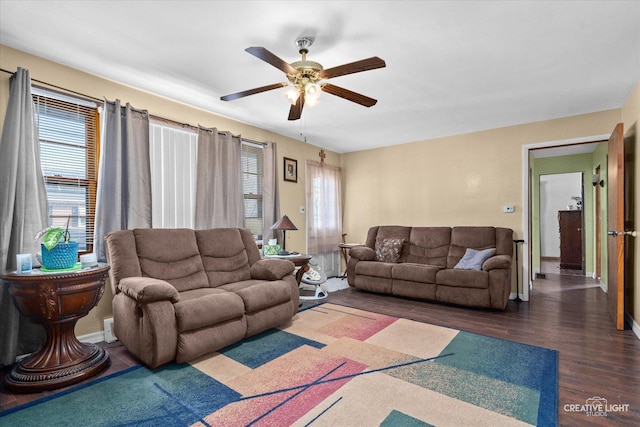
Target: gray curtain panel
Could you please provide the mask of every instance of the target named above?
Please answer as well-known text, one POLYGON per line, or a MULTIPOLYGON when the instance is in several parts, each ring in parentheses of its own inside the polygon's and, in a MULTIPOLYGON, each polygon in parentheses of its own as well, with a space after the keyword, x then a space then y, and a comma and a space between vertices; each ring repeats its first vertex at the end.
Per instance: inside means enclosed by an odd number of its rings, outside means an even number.
MULTIPOLYGON (((16 269, 16 253, 37 253, 39 244, 34 241, 34 237, 37 232, 48 226, 47 203, 45 185, 40 162, 40 148, 31 93, 31 82, 28 70, 19 68, 10 81, 10 93, 4 122, 0 147, 0 271, 16 269)), ((3 283, 0 287, 0 365, 10 365, 14 363, 17 355, 30 353, 42 347, 46 336, 43 326, 33 324, 16 309, 9 293, 3 283)))
POLYGON ((99 261, 106 261, 104 238, 110 231, 139 228, 151 228, 152 222, 150 158, 149 153, 149 119, 148 112, 134 109, 128 102, 125 107, 121 107, 119 99, 114 102, 106 101, 105 106, 103 137, 101 148, 94 235, 94 250, 99 261))
POLYGON ((263 194, 263 223, 264 227, 263 234, 263 242, 267 245, 269 238, 277 238, 274 230, 269 229, 280 217, 278 180, 277 173, 277 156, 276 143, 269 142, 265 145, 263 150, 264 156, 264 171, 263 194))
POLYGON ((220 132, 214 128, 210 129, 199 127, 197 141, 197 178, 195 220, 195 229, 202 229, 232 227, 244 227, 244 209, 242 179, 242 158, 241 137, 232 135, 228 132, 220 132))

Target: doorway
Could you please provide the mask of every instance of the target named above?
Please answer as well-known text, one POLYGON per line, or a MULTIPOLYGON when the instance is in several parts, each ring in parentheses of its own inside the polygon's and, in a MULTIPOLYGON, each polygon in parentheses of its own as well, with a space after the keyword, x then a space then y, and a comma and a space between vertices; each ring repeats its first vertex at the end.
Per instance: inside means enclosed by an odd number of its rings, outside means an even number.
POLYGON ((576 275, 584 275, 585 270, 584 259, 584 230, 583 199, 584 201, 583 172, 574 172, 572 173, 560 173, 540 175, 539 184, 540 258, 540 272, 538 277, 543 277, 547 274, 576 275))

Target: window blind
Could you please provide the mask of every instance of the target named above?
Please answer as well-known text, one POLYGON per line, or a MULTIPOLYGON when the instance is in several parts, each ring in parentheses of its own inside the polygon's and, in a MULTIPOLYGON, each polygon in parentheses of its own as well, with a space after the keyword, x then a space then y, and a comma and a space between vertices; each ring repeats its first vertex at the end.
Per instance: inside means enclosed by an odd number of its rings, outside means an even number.
POLYGON ((96 105, 88 105, 83 101, 74 101, 73 98, 41 90, 33 91, 34 111, 39 134, 42 172, 45 179, 48 205, 49 223, 53 226, 66 227, 68 223, 72 241, 77 241, 81 252, 92 252, 97 182, 97 156, 99 145, 99 111, 96 105))
POLYGON ((258 240, 262 239, 263 228, 263 191, 264 169, 264 155, 262 146, 245 141, 242 142, 242 161, 245 226, 255 235, 258 240))

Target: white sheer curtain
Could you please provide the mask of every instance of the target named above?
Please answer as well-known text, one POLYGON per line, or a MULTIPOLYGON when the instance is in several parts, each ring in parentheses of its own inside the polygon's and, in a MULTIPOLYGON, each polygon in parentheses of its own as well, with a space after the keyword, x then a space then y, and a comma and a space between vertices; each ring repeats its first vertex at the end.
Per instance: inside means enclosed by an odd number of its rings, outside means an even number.
POLYGON ((151 198, 151 182, 149 156, 149 119, 147 111, 135 110, 128 102, 125 107, 121 107, 119 99, 114 102, 105 102, 105 110, 96 205, 94 248, 99 261, 106 261, 104 238, 110 231, 138 228, 150 228, 152 223, 151 198))
POLYGON ((151 122, 150 127, 150 154, 152 190, 152 228, 194 228, 197 166, 197 134, 194 130, 180 128, 162 123, 151 122))
POLYGON ((307 217, 307 251, 311 254, 317 254, 327 252, 336 251, 342 240, 342 217, 341 168, 306 160, 306 195, 307 217))
POLYGON ((277 170, 277 156, 276 143, 266 143, 263 150, 264 155, 263 204, 263 241, 267 243, 270 238, 275 238, 275 232, 269 228, 280 218, 277 170))
MULTIPOLYGON (((48 225, 47 203, 45 185, 41 167, 39 138, 34 116, 34 109, 31 94, 31 82, 28 70, 19 67, 17 71, 10 79, 9 96, 0 145, 0 271, 16 269, 16 253, 38 253, 38 245, 34 241, 35 234, 48 225)), ((0 283, 0 365, 12 365, 17 355, 28 353, 38 350, 44 342, 45 334, 43 326, 33 324, 17 310, 6 287, 0 283)))
POLYGON ((242 182, 242 166, 241 161, 242 155, 241 140, 240 136, 234 136, 227 132, 220 132, 214 128, 210 129, 200 128, 198 133, 196 207, 195 218, 195 229, 205 229, 223 227, 244 227, 244 206, 242 182))

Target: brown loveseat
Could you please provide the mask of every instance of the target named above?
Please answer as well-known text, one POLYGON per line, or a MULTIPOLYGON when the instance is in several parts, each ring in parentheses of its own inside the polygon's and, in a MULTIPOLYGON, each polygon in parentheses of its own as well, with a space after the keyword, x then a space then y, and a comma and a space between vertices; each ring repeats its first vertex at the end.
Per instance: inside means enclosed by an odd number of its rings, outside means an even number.
POLYGON ((290 320, 298 311, 299 293, 297 283, 293 275, 294 265, 291 261, 275 259, 262 259, 252 234, 247 230, 234 228, 202 230, 178 229, 137 229, 112 232, 106 236, 106 252, 111 268, 109 273, 113 296, 114 333, 127 349, 150 367, 156 367, 174 360, 181 364, 206 353, 212 352, 290 320))
POLYGON ((495 227, 429 227, 377 226, 370 229, 364 246, 352 248, 347 268, 348 282, 350 286, 368 291, 412 298, 445 302, 469 306, 502 309, 506 307, 511 290, 511 271, 513 247, 513 233, 511 229, 495 227))

